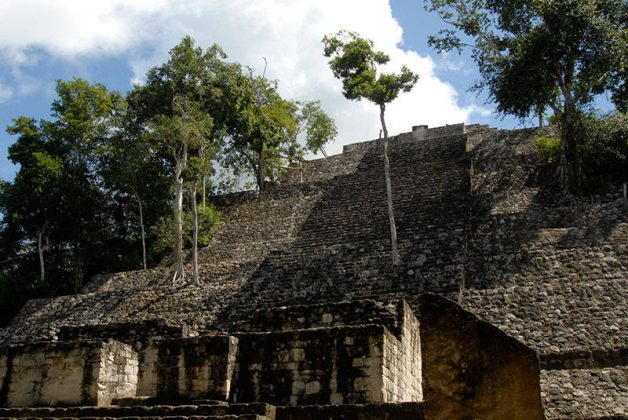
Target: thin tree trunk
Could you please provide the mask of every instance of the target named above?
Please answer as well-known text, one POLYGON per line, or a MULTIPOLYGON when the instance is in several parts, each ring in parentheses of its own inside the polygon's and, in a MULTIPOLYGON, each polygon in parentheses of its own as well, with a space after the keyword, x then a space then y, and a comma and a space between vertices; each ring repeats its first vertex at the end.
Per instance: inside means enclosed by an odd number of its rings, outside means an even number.
POLYGON ((174 256, 174 268, 173 283, 177 281, 185 278, 185 274, 183 260, 183 236, 182 219, 183 197, 183 180, 182 173, 184 168, 187 155, 187 146, 184 144, 184 150, 180 157, 178 155, 175 170, 175 194, 174 217, 175 221, 174 244, 173 250, 174 256))
POLYGON ((38 239, 38 248, 40 267, 40 280, 42 283, 46 280, 45 279, 44 253, 43 240, 44 229, 43 229, 39 232, 38 239))
POLYGON ((84 254, 82 250, 76 249, 75 248, 74 269, 74 293, 78 293, 82 287, 83 283, 84 267, 84 254))
POLYGON ((390 230, 391 242, 392 264, 395 266, 399 266, 401 262, 398 251, 397 242, 397 235, 393 204, 392 190, 390 172, 390 165, 387 150, 388 152, 388 134, 385 122, 384 114, 385 112, 385 106, 383 103, 380 107, 380 119, 384 135, 383 147, 384 157, 384 165, 387 199, 388 211, 390 230))
POLYGON ((206 178, 208 178, 204 175, 203 174, 202 181, 202 203, 203 207, 206 207, 206 178))
POLYGON ((544 121, 544 115, 545 107, 542 105, 538 105, 536 108, 536 110, 538 118, 538 127, 541 128, 543 127, 544 121))
MULTIPOLYGON (((199 151, 199 156, 200 156, 203 168, 201 178, 202 186, 201 184, 202 192, 202 203, 203 207, 206 207, 206 187, 207 175, 205 174, 206 156, 206 143, 202 141, 199 151)), ((196 186, 194 189, 196 190, 196 186)))
POLYGON ((143 206, 142 201, 136 192, 135 196, 138 203, 139 216, 141 231, 142 254, 143 268, 145 271, 147 268, 147 261, 146 242, 145 229, 143 215, 143 206))
POLYGON ((560 120, 561 130, 560 155, 559 170, 561 184, 565 190, 574 193, 578 192, 579 188, 579 173, 578 158, 576 140, 577 110, 574 102, 570 95, 565 95, 565 106, 560 120))
POLYGON ((264 190, 265 186, 265 170, 264 153, 263 144, 259 151, 258 156, 258 165, 257 178, 258 188, 260 192, 264 190))
POLYGON ((193 265, 193 281, 195 284, 199 284, 198 261, 198 215, 196 193, 196 187, 197 183, 196 179, 192 182, 191 194, 191 198, 193 218, 193 241, 192 245, 193 265))

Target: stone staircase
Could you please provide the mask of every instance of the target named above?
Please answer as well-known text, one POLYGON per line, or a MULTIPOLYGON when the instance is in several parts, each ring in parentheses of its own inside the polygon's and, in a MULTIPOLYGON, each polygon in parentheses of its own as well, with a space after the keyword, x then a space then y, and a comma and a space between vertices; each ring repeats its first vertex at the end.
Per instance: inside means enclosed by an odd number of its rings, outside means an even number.
POLYGON ((376 142, 364 150, 354 172, 342 174, 334 178, 301 226, 290 246, 270 252, 251 276, 232 298, 218 317, 217 329, 230 329, 229 323, 246 316, 252 307, 265 307, 269 305, 294 305, 304 300, 316 302, 377 296, 395 298, 397 293, 458 292, 463 275, 465 241, 467 233, 469 196, 468 163, 465 156, 465 138, 460 130, 459 136, 436 138, 415 142, 392 139, 389 151, 394 198, 394 204, 402 266, 391 267, 389 231, 381 144, 376 142))

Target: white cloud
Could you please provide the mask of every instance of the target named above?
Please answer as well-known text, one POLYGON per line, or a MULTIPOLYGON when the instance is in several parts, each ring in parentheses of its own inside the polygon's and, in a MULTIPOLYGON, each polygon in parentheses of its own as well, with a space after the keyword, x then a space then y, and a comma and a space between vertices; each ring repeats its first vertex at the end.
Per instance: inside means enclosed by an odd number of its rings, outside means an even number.
POLYGON ((434 76, 434 61, 415 52, 401 50, 402 29, 393 17, 388 0, 255 0, 89 0, 22 0, 18 2, 4 2, 0 4, 0 50, 25 53, 30 48, 38 48, 54 56, 70 58, 122 54, 129 58, 135 81, 140 81, 147 69, 164 61, 170 48, 185 35, 192 35, 202 47, 215 43, 221 45, 233 60, 255 67, 260 73, 264 65, 262 57, 268 58, 268 76, 279 80, 281 93, 290 98, 304 100, 320 99, 324 107, 336 120, 340 136, 329 152, 338 152, 343 144, 377 137, 379 130, 378 108, 371 103, 347 101, 341 94, 339 81, 334 79, 322 54, 321 37, 342 28, 352 30, 374 40, 376 48, 385 50, 391 57, 391 68, 397 70, 405 63, 421 77, 413 92, 403 94, 387 108, 387 120, 390 133, 410 131, 412 125, 423 124, 436 125, 466 121, 475 108, 458 106, 456 90, 434 76))
POLYGON ((13 89, 0 82, 0 103, 6 102, 8 100, 12 97, 13 93, 13 89))
POLYGON ((474 108, 473 113, 474 115, 478 115, 481 117, 485 118, 494 117, 496 114, 494 110, 486 107, 482 107, 478 106, 474 108))
POLYGON ((54 55, 71 58, 77 54, 97 54, 118 52, 146 38, 147 33, 137 18, 150 17, 153 12, 161 9, 166 5, 166 1, 124 0, 57 0, 53 1, 41 0, 21 0, 17 2, 0 2, 0 14, 3 24, 0 28, 0 47, 15 49, 40 48, 54 55))

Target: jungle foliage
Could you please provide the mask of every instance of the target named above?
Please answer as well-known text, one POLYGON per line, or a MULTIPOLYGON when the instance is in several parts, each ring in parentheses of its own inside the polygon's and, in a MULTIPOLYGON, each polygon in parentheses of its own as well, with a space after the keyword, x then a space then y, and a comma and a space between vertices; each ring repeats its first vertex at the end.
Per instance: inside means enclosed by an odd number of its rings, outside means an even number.
POLYGON ((283 166, 300 161, 307 152, 319 152, 336 136, 336 126, 317 101, 297 102, 280 96, 277 81, 269 80, 238 63, 232 62, 217 44, 204 49, 197 46, 192 38, 186 37, 172 49, 166 62, 149 70, 144 84, 134 86, 126 95, 79 78, 57 82, 56 97, 51 105, 51 118, 39 121, 25 116, 16 117, 6 131, 16 139, 9 149, 9 158, 19 169, 13 182, 0 182, 0 325, 5 324, 27 299, 77 293, 91 276, 101 273, 148 268, 164 262, 173 264, 172 281, 198 282, 198 246, 207 246, 221 214, 212 204, 209 196, 252 180, 260 190, 275 181, 283 166), (192 272, 184 272, 186 248, 191 250, 192 272))

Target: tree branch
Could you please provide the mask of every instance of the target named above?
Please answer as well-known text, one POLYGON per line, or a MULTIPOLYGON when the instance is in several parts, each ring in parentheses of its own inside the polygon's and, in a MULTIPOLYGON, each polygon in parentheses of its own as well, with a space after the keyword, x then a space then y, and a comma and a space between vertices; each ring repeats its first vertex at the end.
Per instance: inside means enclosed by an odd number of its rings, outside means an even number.
POLYGON ((611 71, 607 71, 601 76, 596 80, 590 84, 590 87, 589 92, 583 91, 578 94, 575 98, 575 102, 579 102, 584 99, 584 97, 598 85, 602 83, 609 76, 610 72, 611 71))

